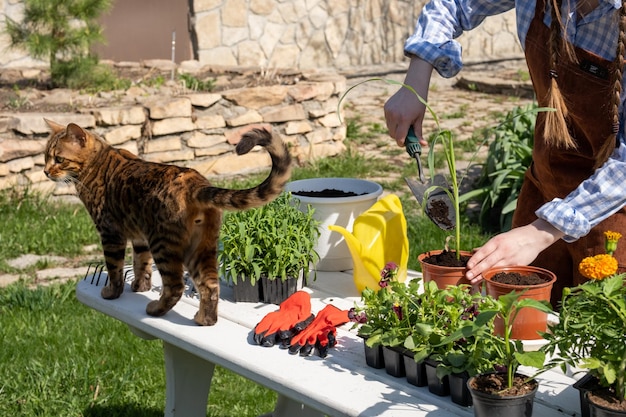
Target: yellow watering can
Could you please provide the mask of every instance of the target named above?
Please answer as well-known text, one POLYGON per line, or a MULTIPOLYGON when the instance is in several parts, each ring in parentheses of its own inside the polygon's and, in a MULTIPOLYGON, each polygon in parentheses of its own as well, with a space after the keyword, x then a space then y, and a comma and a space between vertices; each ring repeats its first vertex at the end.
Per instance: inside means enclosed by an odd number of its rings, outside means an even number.
POLYGON ((408 248, 407 225, 400 200, 396 195, 390 194, 378 201, 355 219, 352 233, 342 227, 330 224, 328 228, 343 235, 353 259, 353 277, 357 290, 361 293, 366 287, 376 291, 381 288, 378 286, 381 271, 388 262, 395 262, 399 267, 397 280, 403 282, 407 277, 408 248))

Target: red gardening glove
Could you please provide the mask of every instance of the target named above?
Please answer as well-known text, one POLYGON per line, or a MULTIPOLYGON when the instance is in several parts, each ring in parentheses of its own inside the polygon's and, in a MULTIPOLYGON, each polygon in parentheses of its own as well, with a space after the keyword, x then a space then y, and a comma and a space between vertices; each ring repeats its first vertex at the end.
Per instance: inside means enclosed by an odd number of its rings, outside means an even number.
POLYGON ((297 291, 279 305, 279 310, 269 313, 254 327, 254 339, 257 344, 267 347, 271 347, 277 342, 287 345, 289 340, 296 334, 300 332, 312 322, 314 316, 311 312, 311 308, 310 295, 304 291, 297 291))
POLYGON ((326 357, 329 348, 336 345, 336 327, 349 321, 348 314, 348 310, 341 310, 334 306, 329 304, 320 311, 317 316, 309 326, 300 333, 293 337, 290 343, 289 350, 290 354, 294 354, 299 352, 301 356, 306 356, 310 355, 314 347, 318 348, 319 357, 326 357))

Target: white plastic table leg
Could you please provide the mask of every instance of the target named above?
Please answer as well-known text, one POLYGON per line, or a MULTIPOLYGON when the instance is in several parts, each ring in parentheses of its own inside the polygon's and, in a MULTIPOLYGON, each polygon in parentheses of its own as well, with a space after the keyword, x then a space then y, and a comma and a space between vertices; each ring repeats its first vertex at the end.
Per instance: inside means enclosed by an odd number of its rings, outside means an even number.
POLYGON ((215 365, 185 351, 169 343, 163 342, 166 380, 166 394, 165 417, 205 417, 209 391, 215 365))
POLYGON ((270 413, 258 417, 325 417, 324 414, 305 405, 297 402, 279 393, 274 411, 270 413))

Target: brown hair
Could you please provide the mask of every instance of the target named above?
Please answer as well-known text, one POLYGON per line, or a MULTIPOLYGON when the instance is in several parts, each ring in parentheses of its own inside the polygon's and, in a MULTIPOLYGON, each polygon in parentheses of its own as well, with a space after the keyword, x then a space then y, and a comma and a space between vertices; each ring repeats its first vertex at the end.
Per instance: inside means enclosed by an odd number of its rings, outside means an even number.
MULTIPOLYGON (((546 121, 544 129, 544 136, 547 144, 568 149, 576 148, 576 144, 569 133, 567 123, 568 113, 567 104, 559 89, 558 82, 557 64, 562 56, 575 63, 577 59, 574 50, 573 45, 566 41, 562 35, 564 27, 561 12, 562 0, 551 0, 551 22, 549 43, 550 47, 550 74, 551 80, 548 95, 548 106, 557 110, 546 113, 546 121)), ((623 0, 619 13, 619 36, 616 51, 616 56, 610 72, 614 88, 612 97, 613 127, 612 133, 605 141, 602 147, 596 156, 595 168, 601 166, 608 158, 614 149, 619 128, 619 108, 622 89, 622 79, 623 75, 622 68, 626 51, 626 0, 623 0)))

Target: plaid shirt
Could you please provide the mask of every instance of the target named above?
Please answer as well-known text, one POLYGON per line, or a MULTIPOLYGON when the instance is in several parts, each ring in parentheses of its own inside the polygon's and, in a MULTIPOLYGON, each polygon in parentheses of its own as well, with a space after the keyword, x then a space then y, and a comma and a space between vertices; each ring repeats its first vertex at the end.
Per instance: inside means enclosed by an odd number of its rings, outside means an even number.
MULTIPOLYGON (((444 77, 453 77, 463 68, 461 45, 454 40, 464 32, 480 25, 486 17, 499 14, 515 8, 518 36, 524 48, 527 31, 535 11, 535 0, 432 0, 425 5, 417 22, 414 34, 408 38, 405 44, 405 54, 417 56, 432 64, 437 72, 444 77)), ((590 229, 626 205, 626 139, 624 133, 625 110, 623 93, 620 114, 620 145, 605 164, 564 199, 556 199, 543 205, 535 214, 565 233, 564 241, 572 242, 589 233, 590 229)), ((578 21, 575 12, 576 0, 564 0, 562 14, 567 20, 565 35, 575 46, 612 61, 615 56, 618 29, 616 15, 621 5, 621 0, 602 0, 598 7, 578 21)), ((544 23, 549 26, 551 13, 545 13, 544 23)), ((626 87, 626 76, 622 83, 626 87)))

